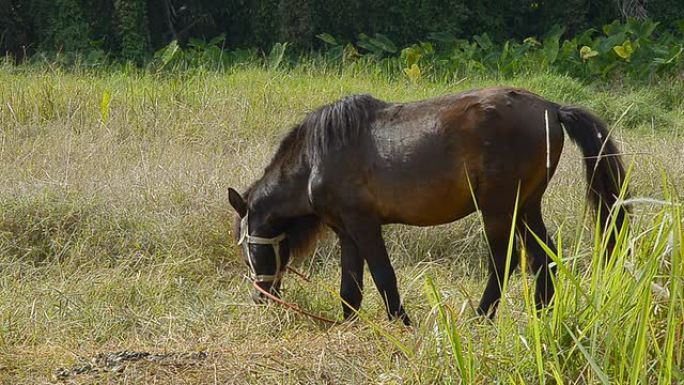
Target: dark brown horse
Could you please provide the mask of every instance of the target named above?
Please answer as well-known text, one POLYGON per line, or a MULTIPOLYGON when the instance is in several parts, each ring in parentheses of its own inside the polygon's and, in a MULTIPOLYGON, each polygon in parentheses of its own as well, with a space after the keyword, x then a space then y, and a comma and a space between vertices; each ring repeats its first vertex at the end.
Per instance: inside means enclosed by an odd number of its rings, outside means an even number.
MULTIPOLYGON (((555 251, 542 219, 541 206, 542 197, 559 161, 564 141, 563 127, 583 152, 590 197, 605 229, 611 211, 616 213, 616 227, 621 229, 626 213, 623 207, 614 208, 625 174, 617 149, 603 123, 591 113, 579 108, 561 106, 522 89, 492 88, 404 104, 383 102, 368 95, 353 95, 313 111, 283 139, 277 152, 261 177, 242 195, 230 188, 228 199, 239 215, 235 230, 253 279, 262 288, 277 293, 281 276, 292 254, 306 252, 323 226, 331 228, 339 238, 341 249, 341 295, 345 319, 355 314, 361 304, 364 260, 385 303, 389 317, 409 323, 398 293, 396 277, 382 237, 381 225, 391 223, 430 226, 452 222, 480 209, 490 250, 490 276, 477 310, 481 314, 493 315, 500 297, 507 256, 507 249, 516 201, 519 213, 515 228, 518 238, 527 249, 533 270, 537 275, 536 302, 540 307, 548 304, 554 293, 551 260, 530 234, 535 234, 555 251)), ((513 271, 518 263, 518 253, 513 251, 508 271, 513 271)))

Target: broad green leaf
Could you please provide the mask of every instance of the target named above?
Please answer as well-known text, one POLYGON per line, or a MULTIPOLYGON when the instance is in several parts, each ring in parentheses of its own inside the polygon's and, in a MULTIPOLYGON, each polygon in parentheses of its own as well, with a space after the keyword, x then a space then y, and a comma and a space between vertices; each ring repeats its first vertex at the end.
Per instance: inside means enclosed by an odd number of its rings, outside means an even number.
POLYGON ((571 40, 565 40, 562 45, 559 52, 560 58, 562 60, 566 60, 570 59, 574 57, 574 53, 577 51, 577 43, 574 38, 571 40))
POLYGON ((334 60, 339 60, 344 57, 344 47, 340 45, 339 45, 328 48, 325 52, 326 56, 334 60))
POLYGON ((681 46, 678 51, 671 56, 672 57, 666 58, 660 57, 653 59, 653 62, 659 64, 667 64, 676 63, 681 57, 684 52, 684 46, 681 46))
POLYGON ((576 38, 577 40, 577 44, 585 45, 589 45, 592 44, 592 36, 598 32, 596 29, 590 28, 582 33, 576 38))
POLYGON ((168 65, 176 56, 180 49, 178 45, 178 41, 173 39, 166 47, 161 50, 157 52, 156 56, 160 58, 162 62, 162 67, 168 65))
POLYGON ((651 36, 660 23, 661 22, 655 22, 651 19, 647 19, 644 23, 643 28, 639 37, 642 38, 651 37, 651 36))
POLYGON ((410 67, 414 64, 416 64, 422 56, 420 48, 414 45, 410 47, 404 48, 401 53, 401 58, 405 61, 407 66, 410 67))
POLYGON ((422 49, 423 53, 424 53, 427 55, 431 55, 434 53, 434 49, 433 45, 429 42, 422 42, 421 41, 420 46, 422 49))
POLYGON ((604 35, 609 36, 624 32, 624 28, 620 22, 619 20, 614 20, 612 23, 604 25, 602 29, 603 29, 604 35))
POLYGON ((596 50, 600 53, 604 54, 610 51, 615 46, 620 44, 625 41, 626 37, 626 33, 618 33, 618 34, 607 37, 601 40, 596 50))
POLYGON ((325 43, 331 45, 335 46, 339 45, 336 39, 331 35, 327 33, 323 33, 316 35, 316 37, 325 43))
POLYGON ((565 31, 565 27, 561 25, 557 24, 556 23, 546 35, 545 39, 545 43, 548 40, 556 40, 560 39, 560 38, 565 31))
POLYGON ((275 43, 271 50, 269 54, 267 63, 269 69, 274 70, 278 68, 281 64, 283 60, 288 44, 287 42, 283 43, 275 43))
POLYGON ((493 46, 493 44, 487 33, 485 33, 481 35, 475 35, 474 34, 473 39, 480 47, 486 51, 491 49, 493 46))
POLYGON ((428 34, 428 39, 435 41, 439 43, 453 44, 457 42, 458 40, 454 35, 448 32, 433 32, 428 34))
POLYGON ((531 46, 541 46, 541 44, 535 37, 531 36, 524 39, 523 42, 524 43, 531 46))
POLYGON ((580 57, 584 60, 588 60, 588 59, 599 55, 599 52, 592 49, 592 48, 588 46, 584 46, 580 48, 580 57))
POLYGON ((379 55, 382 53, 382 49, 375 45, 372 41, 370 37, 364 33, 360 33, 359 36, 359 40, 357 41, 357 45, 362 48, 374 54, 379 55))
POLYGON ((413 64, 410 68, 404 68, 404 72, 411 82, 415 84, 416 83, 420 80, 421 76, 421 71, 417 64, 413 64))
POLYGON ((555 25, 544 40, 543 48, 544 56, 548 64, 552 64, 556 61, 558 54, 560 37, 566 29, 559 25, 555 25))
POLYGON ((632 55, 634 51, 632 44, 630 40, 627 40, 621 45, 613 47, 614 52, 619 56, 624 59, 628 61, 632 55))
POLYGON ((373 44, 378 47, 384 51, 389 53, 393 53, 397 52, 397 48, 395 44, 386 36, 377 32, 374 37, 370 39, 373 44))
POLYGON ((343 54, 343 59, 346 60, 354 60, 360 57, 361 56, 356 48, 353 44, 349 43, 344 47, 343 54))
POLYGON ((626 25, 628 31, 632 33, 637 38, 648 38, 652 35, 656 28, 659 24, 659 22, 655 22, 649 19, 643 21, 633 18, 629 18, 626 25))
POLYGON ((505 63, 508 57, 510 46, 510 40, 507 40, 504 44, 501 54, 499 58, 499 63, 505 63))

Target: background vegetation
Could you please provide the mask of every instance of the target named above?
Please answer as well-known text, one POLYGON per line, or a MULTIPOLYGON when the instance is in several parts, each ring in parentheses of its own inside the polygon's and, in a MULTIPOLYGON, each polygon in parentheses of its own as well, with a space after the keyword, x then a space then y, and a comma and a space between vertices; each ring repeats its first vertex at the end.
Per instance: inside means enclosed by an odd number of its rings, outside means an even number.
MULTIPOLYGON (((684 183, 684 27, 684 5, 666 0, 534 2, 499 0, 484 3, 466 0, 432 1, 325 2, 316 0, 217 1, 135 0, 10 0, 0 11, 0 50, 11 55, 0 61, 0 382, 10 384, 63 383, 314 383, 431 384, 437 383, 668 384, 684 382, 684 273, 681 187, 684 183), (232 240, 233 213, 227 202, 227 187, 244 188, 260 174, 287 129, 316 107, 351 93, 370 93, 389 101, 407 101, 502 84, 523 87, 560 103, 587 106, 607 121, 629 167, 633 202, 631 225, 608 264, 601 254, 603 246, 591 216, 585 215, 585 187, 579 152, 568 142, 543 205, 547 223, 558 244, 558 288, 553 311, 536 313, 531 302, 532 278, 525 265, 508 281, 498 317, 491 323, 476 317, 473 308, 484 286, 488 253, 477 214, 452 224, 430 228, 387 226, 385 235, 407 309, 417 325, 410 330, 388 322, 368 274, 361 320, 329 328, 276 306, 254 306, 249 299, 244 265, 232 240)), ((301 266, 314 280, 309 284, 286 276, 285 298, 324 316, 338 318, 339 247, 329 236, 301 266)))
POLYGON ((372 1, 352 0, 341 2, 314 0, 73 0, 5 0, 0 10, 0 54, 9 53, 18 58, 37 53, 107 53, 116 58, 138 62, 177 39, 183 46, 192 39, 208 41, 218 36, 224 36, 221 47, 225 49, 256 48, 267 51, 277 42, 289 42, 300 51, 323 47, 316 35, 326 33, 339 38, 341 42, 356 42, 362 33, 372 36, 379 32, 400 47, 427 40, 431 34, 445 34, 458 38, 468 38, 486 33, 498 44, 510 39, 521 41, 530 36, 546 36, 557 24, 565 27, 564 37, 577 35, 591 28, 598 29, 614 20, 636 17, 642 20, 647 17, 662 23, 661 31, 676 31, 678 20, 684 19, 684 6, 681 2, 664 0, 625 0, 597 1, 591 0, 541 1, 493 0, 485 2, 470 0, 430 0, 372 1))
MULTIPOLYGON (((632 171, 632 192, 645 201, 635 205, 632 231, 623 240, 611 263, 604 267, 591 218, 584 215, 584 178, 579 154, 569 142, 544 204, 547 223, 560 244, 558 293, 554 312, 536 314, 530 301, 531 278, 524 268, 507 283, 507 294, 494 323, 477 320, 473 308, 483 287, 488 255, 477 215, 453 224, 430 228, 388 227, 385 234, 407 309, 417 324, 411 330, 386 322, 382 303, 368 277, 362 321, 330 328, 276 306, 254 307, 249 298, 244 266, 232 239, 233 213, 227 202, 227 187, 245 188, 261 172, 284 133, 308 111, 349 93, 370 92, 385 100, 412 100, 501 83, 501 79, 485 76, 439 81, 388 76, 380 63, 330 68, 315 61, 285 70, 264 68, 262 63, 246 64, 226 72, 200 68, 154 73, 124 67, 101 69, 3 65, 0 69, 0 369, 0 381, 8 384, 61 383, 424 383, 675 383, 684 381, 682 328, 684 316, 681 209, 678 189, 684 182, 683 158, 684 82, 674 79, 663 85, 587 86, 571 78, 546 72, 507 79, 507 84, 528 88, 558 102, 588 106, 608 121, 632 171)), ((339 277, 338 246, 328 237, 301 267, 314 278, 311 285, 287 276, 285 298, 325 316, 337 318, 341 310, 335 293, 339 277)))
POLYGON ((658 77, 681 76, 684 70, 684 5, 663 6, 656 0, 650 0, 637 16, 654 15, 662 19, 618 18, 625 12, 617 5, 640 0, 624 0, 602 3, 578 1, 571 8, 565 1, 562 7, 554 2, 510 2, 502 0, 485 8, 477 1, 371 2, 363 6, 352 1, 337 5, 309 0, 260 1, 255 3, 199 1, 190 4, 149 0, 86 1, 76 0, 13 2, 1 11, 0 50, 8 54, 7 58, 51 65, 102 67, 113 65, 141 66, 156 71, 162 69, 200 67, 218 70, 259 62, 272 69, 310 64, 313 59, 330 66, 377 64, 385 73, 408 77, 412 82, 424 76, 439 81, 470 76, 492 74, 504 77, 551 71, 592 82, 623 80, 651 81, 658 77))

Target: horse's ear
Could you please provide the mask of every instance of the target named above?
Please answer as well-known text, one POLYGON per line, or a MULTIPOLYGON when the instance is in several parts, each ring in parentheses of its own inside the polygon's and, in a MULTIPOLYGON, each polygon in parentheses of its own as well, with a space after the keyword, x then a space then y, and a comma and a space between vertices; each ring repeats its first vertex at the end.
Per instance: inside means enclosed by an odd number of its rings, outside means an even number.
POLYGON ((244 217, 247 213, 247 206, 244 200, 240 194, 235 190, 233 188, 229 188, 229 201, 231 205, 239 215, 240 217, 244 217))

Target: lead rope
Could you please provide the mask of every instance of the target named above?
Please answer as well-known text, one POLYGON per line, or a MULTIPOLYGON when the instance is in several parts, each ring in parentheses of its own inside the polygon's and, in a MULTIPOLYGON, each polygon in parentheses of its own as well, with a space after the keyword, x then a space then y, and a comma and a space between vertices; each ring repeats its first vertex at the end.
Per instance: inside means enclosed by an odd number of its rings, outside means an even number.
MULTIPOLYGON (((271 293, 265 290, 258 285, 256 281, 252 281, 253 287, 259 292, 264 295, 271 300, 294 311, 307 316, 313 319, 329 324, 334 325, 340 322, 331 319, 316 315, 303 309, 297 305, 283 300, 277 297, 271 293)), ((288 266, 287 269, 307 282, 311 282, 309 278, 302 273, 293 268, 288 266)))

